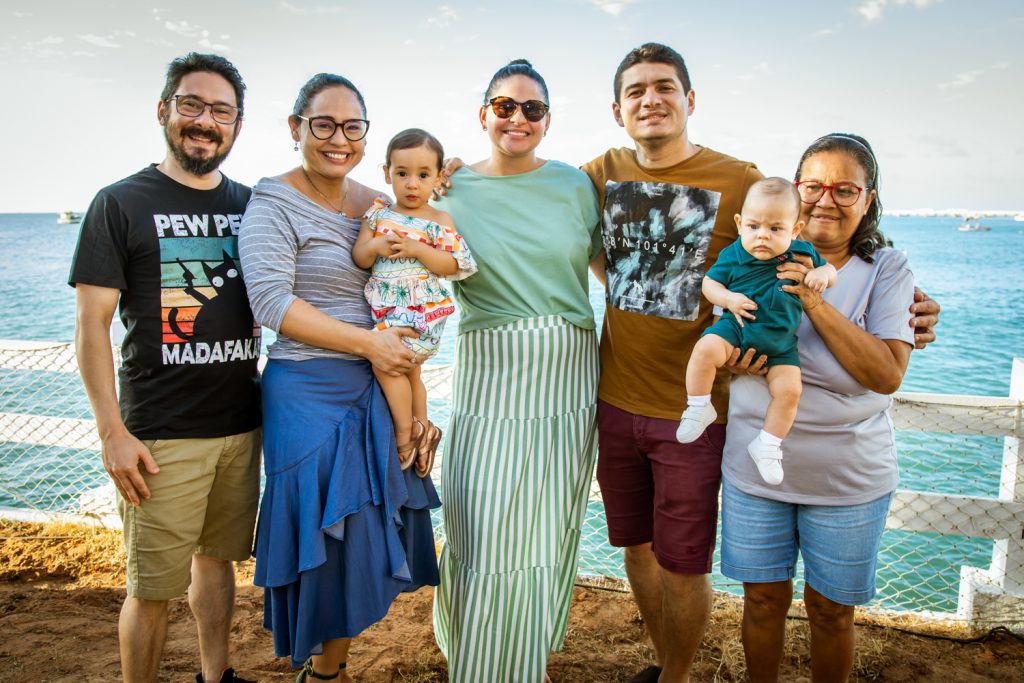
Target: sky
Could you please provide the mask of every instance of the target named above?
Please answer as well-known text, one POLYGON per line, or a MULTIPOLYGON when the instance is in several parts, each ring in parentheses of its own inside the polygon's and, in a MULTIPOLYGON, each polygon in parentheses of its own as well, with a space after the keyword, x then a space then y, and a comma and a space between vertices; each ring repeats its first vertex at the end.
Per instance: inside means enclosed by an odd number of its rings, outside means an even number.
POLYGON ((385 189, 381 169, 386 142, 401 129, 422 126, 440 138, 448 153, 472 162, 488 156, 488 142, 476 119, 484 88, 495 70, 514 58, 527 57, 548 82, 553 122, 538 155, 580 165, 609 148, 632 144, 611 116, 612 79, 617 64, 630 49, 650 40, 669 44, 686 58, 697 101, 688 129, 691 141, 755 163, 768 175, 792 176, 801 151, 818 136, 838 130, 867 136, 878 154, 882 177, 880 195, 887 209, 946 208, 1024 210, 1024 139, 1018 133, 1024 114, 1024 4, 1019 0, 853 0, 752 2, 667 0, 519 0, 515 2, 274 0, 56 2, 52 0, 0 0, 0 212, 84 210, 98 189, 164 157, 164 141, 155 116, 167 62, 192 50, 220 53, 235 63, 248 84, 244 123, 237 144, 221 170, 248 185, 298 164, 285 121, 300 87, 311 75, 325 70, 349 77, 364 92, 371 122, 366 156, 352 177, 378 189, 385 189))

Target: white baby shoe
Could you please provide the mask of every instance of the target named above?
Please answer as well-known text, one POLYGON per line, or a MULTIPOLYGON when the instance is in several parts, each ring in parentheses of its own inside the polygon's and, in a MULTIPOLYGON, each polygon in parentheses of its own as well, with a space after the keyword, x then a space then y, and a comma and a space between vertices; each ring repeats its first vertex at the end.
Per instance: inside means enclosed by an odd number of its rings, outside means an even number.
POLYGON ((694 442, 718 416, 714 406, 709 403, 703 407, 689 406, 683 413, 675 436, 679 442, 684 444, 694 442))
POLYGON ((783 480, 782 460, 783 456, 781 446, 766 443, 759 437, 753 440, 747 447, 748 452, 755 463, 761 476, 766 483, 772 485, 779 485, 783 480))

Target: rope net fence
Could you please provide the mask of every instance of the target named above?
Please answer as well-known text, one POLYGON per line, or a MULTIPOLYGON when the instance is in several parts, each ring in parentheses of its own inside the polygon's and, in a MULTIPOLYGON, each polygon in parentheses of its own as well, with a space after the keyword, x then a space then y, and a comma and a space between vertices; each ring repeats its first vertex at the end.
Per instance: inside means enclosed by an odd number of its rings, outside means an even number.
MULTIPOLYGON (((984 626, 1024 627, 1024 455, 1018 450, 1022 432, 1020 400, 1011 398, 914 394, 897 394, 891 413, 896 426, 901 482, 893 500, 878 558, 876 609, 978 621, 977 612, 984 611, 984 626)), ((41 519, 70 515, 96 518, 115 525, 114 490, 102 466, 99 442, 71 344, 2 342, 0 346, 0 506, 5 516, 41 519)), ((600 488, 593 480, 581 539, 579 568, 580 582, 605 587, 624 586, 623 551, 608 544, 600 488)), ((428 364, 424 369, 432 420, 445 430, 449 421, 451 390, 449 366, 428 364)), ((742 587, 719 574, 717 554, 711 581, 714 588, 740 595, 742 587)), ((442 494, 443 441, 433 476, 442 494)), ((436 535, 444 541, 441 511, 435 515, 436 535)), ((798 580, 794 589, 799 597, 803 587, 798 580)))

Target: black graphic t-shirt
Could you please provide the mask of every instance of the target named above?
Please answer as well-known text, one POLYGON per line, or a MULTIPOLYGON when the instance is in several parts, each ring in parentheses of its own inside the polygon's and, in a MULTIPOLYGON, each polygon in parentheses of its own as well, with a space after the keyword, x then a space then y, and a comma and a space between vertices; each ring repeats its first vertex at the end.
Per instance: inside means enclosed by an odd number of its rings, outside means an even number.
POLYGON ((151 166, 100 191, 85 214, 68 282, 120 289, 119 314, 126 331, 122 346, 123 363, 119 373, 119 399, 123 419, 131 434, 143 439, 219 437, 251 430, 261 424, 257 364, 260 352, 260 327, 254 322, 242 280, 237 250, 237 233, 251 190, 226 178, 213 190, 198 190, 178 183, 151 166))

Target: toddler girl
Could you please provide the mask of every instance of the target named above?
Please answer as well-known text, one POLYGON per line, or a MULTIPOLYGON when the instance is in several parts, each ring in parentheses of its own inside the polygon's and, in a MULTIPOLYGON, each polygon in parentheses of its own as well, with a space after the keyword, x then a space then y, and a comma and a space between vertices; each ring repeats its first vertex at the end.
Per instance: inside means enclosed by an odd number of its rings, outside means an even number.
POLYGON ((392 376, 373 368, 390 407, 394 423, 401 467, 407 470, 415 461, 417 474, 423 478, 429 475, 442 432, 428 420, 426 391, 421 378, 421 362, 437 353, 446 318, 455 310, 450 294, 437 277, 453 280, 464 279, 478 270, 469 249, 457 232, 449 215, 428 205, 443 164, 443 148, 434 136, 420 129, 408 129, 396 135, 388 145, 384 170, 385 181, 394 188, 395 204, 379 198, 365 215, 351 256, 358 267, 373 269, 364 291, 379 331, 395 326, 412 328, 420 333, 419 338, 403 337, 403 341, 417 354, 414 368, 406 375, 392 376))

